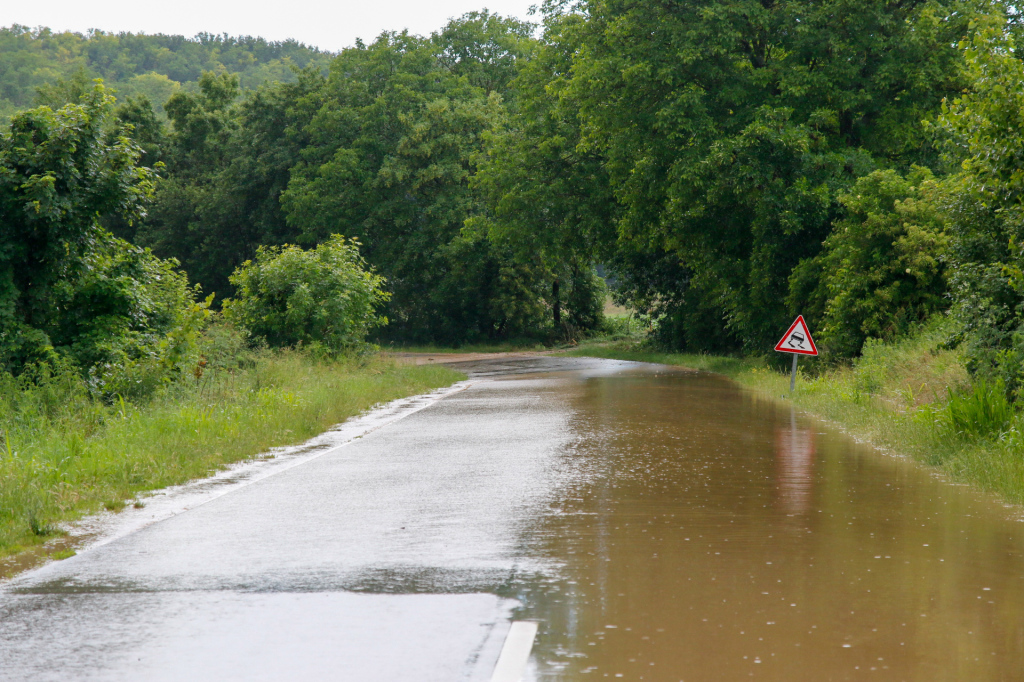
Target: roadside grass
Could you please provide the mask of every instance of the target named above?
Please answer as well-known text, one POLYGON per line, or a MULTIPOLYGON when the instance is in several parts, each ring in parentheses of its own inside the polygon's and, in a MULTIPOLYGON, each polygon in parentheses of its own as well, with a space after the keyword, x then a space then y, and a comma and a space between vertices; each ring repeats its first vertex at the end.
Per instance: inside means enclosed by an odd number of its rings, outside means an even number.
POLYGON ((741 358, 656 352, 635 341, 584 344, 566 354, 677 365, 727 375, 749 389, 782 400, 791 400, 799 407, 834 424, 857 439, 936 467, 953 481, 968 483, 997 494, 1009 503, 1024 504, 1024 417, 1007 400, 1003 386, 972 382, 959 353, 943 346, 949 335, 943 321, 937 319, 912 336, 891 343, 871 342, 865 347, 863 356, 850 365, 821 368, 807 367, 817 360, 802 360, 795 394, 789 396, 789 373, 771 367, 766 357, 741 358))
POLYGON ((92 398, 83 382, 72 374, 53 376, 28 387, 9 377, 0 378, 0 558, 30 549, 61 533, 57 525, 103 509, 119 512, 141 492, 178 484, 209 475, 230 463, 250 458, 274 447, 300 443, 338 423, 376 405, 451 384, 464 376, 446 367, 399 365, 378 355, 330 360, 295 351, 263 351, 248 354, 245 362, 210 369, 193 379, 168 386, 144 403, 138 405, 118 399, 111 404, 92 398))

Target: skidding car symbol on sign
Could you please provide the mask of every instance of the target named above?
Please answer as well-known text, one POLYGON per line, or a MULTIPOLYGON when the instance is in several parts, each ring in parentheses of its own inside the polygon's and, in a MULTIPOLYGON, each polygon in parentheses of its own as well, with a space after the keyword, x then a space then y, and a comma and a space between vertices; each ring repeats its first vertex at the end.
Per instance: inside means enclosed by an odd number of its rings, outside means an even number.
POLYGON ((779 342, 775 346, 776 351, 793 354, 792 371, 790 385, 790 393, 794 392, 796 382, 798 358, 801 354, 806 355, 817 356, 818 352, 805 321, 802 315, 799 315, 779 342))
POLYGON ((789 329, 779 342, 774 346, 776 351, 789 353, 810 355, 817 356, 818 352, 802 315, 799 315, 789 329))

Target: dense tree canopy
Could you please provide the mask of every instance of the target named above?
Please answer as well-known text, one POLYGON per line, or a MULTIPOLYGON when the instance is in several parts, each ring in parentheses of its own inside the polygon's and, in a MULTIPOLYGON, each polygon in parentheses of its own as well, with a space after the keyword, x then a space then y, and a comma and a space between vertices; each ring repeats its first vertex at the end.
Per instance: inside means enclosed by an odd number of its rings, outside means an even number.
POLYGON ((583 133, 579 147, 600 154, 622 213, 616 224, 623 240, 653 245, 673 254, 690 270, 691 296, 712 302, 721 312, 720 332, 749 350, 764 349, 791 312, 783 305, 790 273, 802 260, 814 257, 842 210, 837 198, 859 177, 875 168, 933 162, 936 155, 919 121, 935 116, 942 98, 962 90, 964 79, 956 42, 967 33, 965 3, 911 2, 772 2, 760 0, 649 3, 636 0, 594 0, 570 5, 549 2, 548 12, 583 16, 561 35, 572 55, 571 75, 564 91, 577 109, 583 133))
POLYGON ((997 373, 1008 387, 1019 392, 1024 384, 1024 255, 1020 249, 1024 239, 1024 171, 1020 160, 1024 157, 1024 66, 1014 38, 1004 28, 1001 16, 987 17, 974 37, 963 44, 972 87, 944 104, 939 129, 946 133, 947 151, 951 162, 960 161, 961 172, 947 179, 947 196, 943 203, 951 235, 950 255, 953 307, 974 370, 997 373))
POLYGON ((574 329, 596 325, 600 302, 594 299, 593 257, 576 258, 564 302, 551 302, 552 273, 531 260, 518 258, 512 244, 463 227, 468 219, 485 209, 472 185, 486 134, 498 125, 517 96, 513 81, 537 46, 530 25, 482 12, 453 21, 428 38, 393 32, 340 53, 324 79, 315 69, 301 72, 295 83, 268 86, 243 96, 231 75, 203 75, 196 93, 177 93, 165 105, 171 126, 160 146, 168 171, 148 220, 129 238, 179 260, 206 291, 232 296, 231 272, 262 245, 292 242, 314 245, 338 232, 360 239, 364 258, 387 279, 392 295, 386 314, 391 323, 382 333, 391 338, 449 343, 547 333, 544 327, 556 325, 550 308, 565 309, 574 329))
POLYGON ((581 17, 554 15, 546 22, 544 38, 511 84, 511 101, 485 136, 485 154, 472 184, 485 203, 469 221, 471 230, 512 251, 516 260, 550 283, 540 296, 556 311, 558 325, 564 323, 573 328, 593 328, 596 322, 594 297, 600 290, 594 283, 590 265, 608 256, 615 239, 613 217, 616 211, 602 157, 580 147, 581 132, 574 101, 563 92, 571 65, 571 54, 561 36, 579 21, 581 17), (563 322, 561 311, 564 302, 567 314, 563 322))
MULTIPOLYGON (((287 243, 314 249, 341 234, 361 241, 361 257, 387 282, 386 327, 376 330, 379 339, 453 344, 520 337, 571 339, 601 327, 606 280, 614 297, 646 319, 656 343, 697 351, 765 352, 795 313, 805 313, 831 359, 854 357, 869 338, 895 338, 934 315, 952 310, 975 371, 995 371, 1013 389, 1024 353, 1020 122, 1023 65, 1015 47, 1020 14, 1011 7, 980 0, 789 0, 548 0, 541 9, 542 28, 486 12, 466 14, 427 37, 392 31, 327 58, 298 45, 207 37, 172 44, 195 65, 212 45, 221 63, 202 66, 163 99, 134 94, 120 100, 95 133, 129 155, 147 210, 128 202, 93 212, 84 223, 146 249, 177 260, 206 294, 235 295, 240 265, 287 243), (242 65, 275 62, 308 67, 257 87, 242 65)), ((115 80, 152 71, 142 37, 95 35, 75 38, 11 29, 0 37, 20 46, 3 63, 29 62, 63 41, 87 51, 115 80), (103 57, 107 48, 137 61, 103 57)), ((86 71, 66 70, 36 87, 35 101, 50 106, 15 119, 11 140, 29 123, 89 105, 94 86, 86 71)), ((28 172, 11 186, 24 193, 47 176, 28 172)), ((8 267, 11 277, 26 277, 28 263, 8 267)))
MULTIPOLYGON (((344 51, 333 64, 323 95, 324 103, 306 128, 311 142, 282 199, 290 223, 300 231, 300 240, 315 242, 341 229, 363 241, 365 257, 389 280, 394 296, 389 313, 392 329, 411 338, 440 341, 491 337, 508 324, 501 302, 509 284, 501 280, 517 275, 491 243, 462 234, 464 221, 475 212, 477 200, 468 186, 483 133, 492 127, 501 111, 501 95, 509 81, 508 50, 462 52, 468 30, 489 28, 487 23, 471 21, 435 35, 431 41, 404 34, 386 34, 371 45, 344 51), (473 81, 495 88, 489 93, 473 81)), ((513 25, 514 48, 522 52, 525 29, 513 25)))

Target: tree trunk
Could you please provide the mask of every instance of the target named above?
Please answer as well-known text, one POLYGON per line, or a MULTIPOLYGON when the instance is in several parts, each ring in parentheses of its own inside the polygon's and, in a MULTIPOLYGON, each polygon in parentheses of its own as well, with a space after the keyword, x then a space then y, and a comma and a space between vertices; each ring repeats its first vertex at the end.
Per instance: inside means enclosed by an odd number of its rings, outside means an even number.
POLYGON ((559 280, 556 278, 553 282, 552 287, 553 309, 553 318, 556 328, 560 326, 561 322, 560 288, 559 280))

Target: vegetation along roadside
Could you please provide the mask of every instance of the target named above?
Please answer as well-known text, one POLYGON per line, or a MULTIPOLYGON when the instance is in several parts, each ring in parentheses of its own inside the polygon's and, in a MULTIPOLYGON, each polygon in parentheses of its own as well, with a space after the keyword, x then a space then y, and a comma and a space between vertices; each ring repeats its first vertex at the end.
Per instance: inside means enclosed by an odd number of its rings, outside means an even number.
POLYGON ((380 357, 365 340, 370 330, 388 323, 378 310, 389 298, 384 279, 362 260, 359 241, 331 234, 310 250, 291 245, 261 246, 230 275, 236 293, 217 312, 174 262, 117 238, 102 225, 101 218, 139 220, 152 193, 154 172, 137 165, 141 152, 112 118, 113 97, 98 83, 80 102, 54 111, 44 106, 16 116, 0 140, 0 405, 0 557, 37 545, 60 533, 59 524, 104 507, 115 511, 142 491, 182 483, 277 446, 297 443, 377 404, 450 384, 462 375, 437 367, 400 367, 380 357))
POLYGON ((223 328, 212 330, 204 345, 209 359, 202 372, 169 386, 144 403, 96 399, 76 373, 54 373, 30 382, 3 377, 0 384, 0 558, 40 544, 60 534, 59 524, 102 509, 119 510, 144 491, 187 482, 210 474, 229 463, 244 460, 273 447, 299 443, 375 405, 448 385, 461 378, 459 373, 439 366, 400 366, 376 354, 346 357, 318 357, 313 353, 289 350, 246 350, 231 341, 238 336, 223 328))

